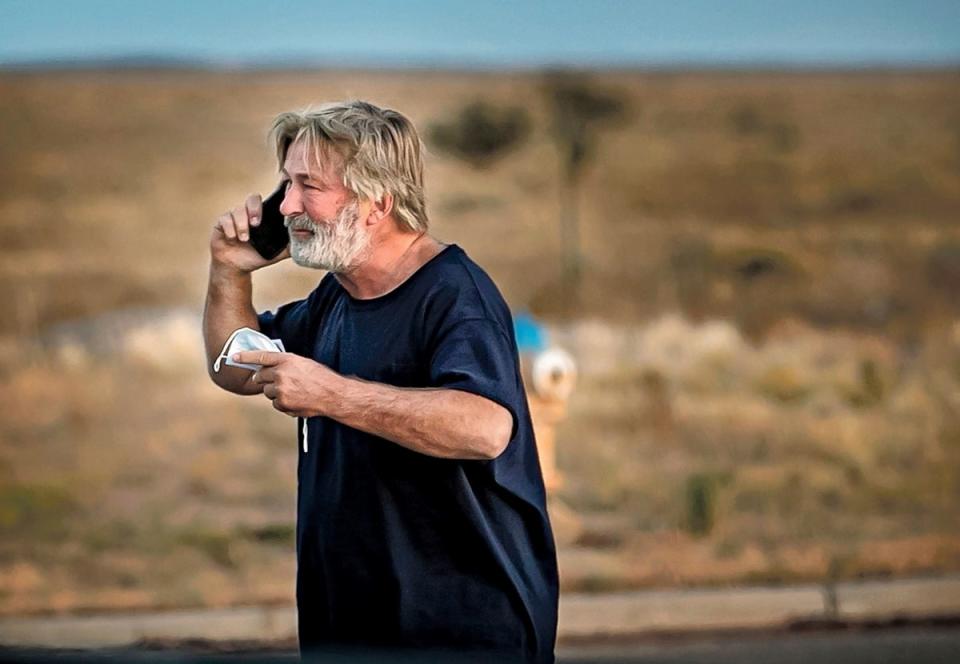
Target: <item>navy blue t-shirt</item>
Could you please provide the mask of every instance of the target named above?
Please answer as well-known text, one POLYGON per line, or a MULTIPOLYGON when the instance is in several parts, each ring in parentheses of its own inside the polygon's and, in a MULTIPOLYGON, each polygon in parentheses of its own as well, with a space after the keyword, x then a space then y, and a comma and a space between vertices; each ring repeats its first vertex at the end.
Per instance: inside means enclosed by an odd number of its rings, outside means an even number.
POLYGON ((555 546, 546 510, 544 487, 522 380, 510 312, 492 280, 457 245, 449 245, 390 293, 374 299, 354 300, 330 273, 307 298, 258 315, 261 332, 282 340, 287 351, 311 358, 344 375, 406 388, 451 388, 478 394, 507 407, 514 419, 513 434, 505 451, 494 460, 452 460, 428 456, 324 417, 309 418, 299 429, 297 556, 297 597, 301 651, 342 646, 408 649, 445 648, 456 651, 496 650, 528 661, 553 662, 556 631, 558 584, 555 546))

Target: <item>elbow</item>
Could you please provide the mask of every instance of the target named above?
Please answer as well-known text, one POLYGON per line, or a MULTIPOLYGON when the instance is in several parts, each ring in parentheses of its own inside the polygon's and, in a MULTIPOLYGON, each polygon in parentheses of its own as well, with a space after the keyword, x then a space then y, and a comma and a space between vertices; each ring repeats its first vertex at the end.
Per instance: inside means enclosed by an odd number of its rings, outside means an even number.
POLYGON ((500 456, 506 449, 511 439, 513 430, 513 415, 505 408, 497 405, 497 412, 489 420, 488 425, 485 429, 480 451, 482 460, 493 460, 500 456))
POLYGON ((261 387, 253 384, 248 380, 248 376, 238 376, 234 373, 224 370, 215 373, 208 364, 208 375, 213 383, 220 388, 228 392, 239 395, 248 395, 257 394, 262 391, 261 387))
POLYGON ((490 461, 500 456, 508 447, 514 431, 514 417, 510 410, 495 401, 474 394, 449 389, 445 397, 450 399, 451 408, 447 411, 452 415, 448 422, 450 427, 445 429, 445 436, 455 441, 454 447, 441 447, 439 456, 468 460, 490 461))
POLYGON ((223 372, 217 372, 213 371, 208 362, 207 371, 210 380, 218 387, 229 392, 234 392, 233 386, 230 381, 226 380, 223 372))

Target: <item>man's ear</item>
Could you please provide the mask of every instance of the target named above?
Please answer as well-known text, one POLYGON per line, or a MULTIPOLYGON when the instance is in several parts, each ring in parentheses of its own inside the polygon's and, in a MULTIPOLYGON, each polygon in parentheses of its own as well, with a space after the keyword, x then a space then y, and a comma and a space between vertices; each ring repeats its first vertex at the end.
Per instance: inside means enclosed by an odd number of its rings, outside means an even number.
POLYGON ((371 200, 371 207, 369 219, 378 222, 390 215, 393 209, 393 197, 391 193, 387 192, 382 195, 378 200, 371 200))

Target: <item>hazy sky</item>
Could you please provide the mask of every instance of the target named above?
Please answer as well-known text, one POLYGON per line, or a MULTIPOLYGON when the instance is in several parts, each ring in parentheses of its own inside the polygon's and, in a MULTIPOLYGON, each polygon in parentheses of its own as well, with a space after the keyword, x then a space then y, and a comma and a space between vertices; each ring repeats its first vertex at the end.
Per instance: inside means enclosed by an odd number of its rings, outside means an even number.
POLYGON ((960 63, 960 0, 722 0, 622 1, 606 0, 503 1, 357 0, 330 2, 319 0, 204 1, 200 0, 0 0, 0 63, 53 58, 66 60, 130 55, 198 58, 226 65, 293 59, 351 65, 440 65, 509 66, 635 64, 873 64, 960 63))

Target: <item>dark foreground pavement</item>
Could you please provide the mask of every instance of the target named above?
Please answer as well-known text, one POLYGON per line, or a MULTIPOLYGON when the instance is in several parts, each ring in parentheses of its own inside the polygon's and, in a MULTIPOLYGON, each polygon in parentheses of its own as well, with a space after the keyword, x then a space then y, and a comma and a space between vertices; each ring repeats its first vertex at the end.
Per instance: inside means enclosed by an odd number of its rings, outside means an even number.
MULTIPOLYGON (((561 647, 558 651, 559 664, 584 664, 591 662, 610 664, 741 664, 751 663, 814 664, 955 664, 960 662, 960 626, 905 626, 884 629, 826 630, 779 633, 760 633, 713 635, 682 635, 636 640, 612 640, 561 647)), ((225 652, 197 652, 201 644, 161 650, 149 650, 160 646, 146 644, 140 647, 77 651, 42 649, 0 649, 0 662, 123 663, 211 663, 243 662, 288 663, 299 661, 296 652, 291 650, 257 650, 256 645, 244 650, 225 652)), ((381 654, 375 657, 327 657, 311 660, 326 664, 386 662, 485 662, 482 658, 462 659, 435 655, 425 659, 393 658, 381 654)))

